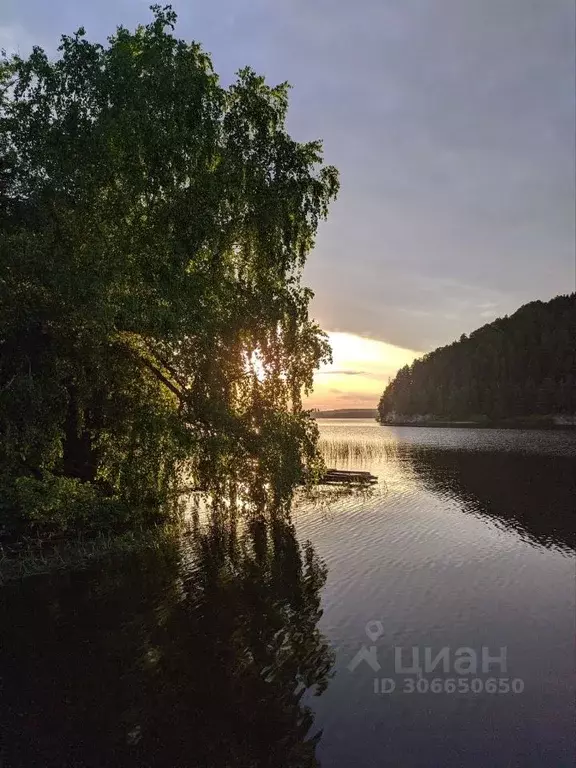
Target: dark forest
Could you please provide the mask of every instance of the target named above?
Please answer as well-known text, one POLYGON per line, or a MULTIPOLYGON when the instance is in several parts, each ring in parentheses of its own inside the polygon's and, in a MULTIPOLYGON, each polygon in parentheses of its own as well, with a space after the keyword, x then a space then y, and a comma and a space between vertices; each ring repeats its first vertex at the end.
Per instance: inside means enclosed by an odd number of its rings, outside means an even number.
POLYGON ((449 345, 437 349, 417 360, 410 366, 403 367, 385 389, 378 407, 381 422, 423 415, 440 419, 463 419, 477 421, 549 415, 575 414, 576 407, 576 293, 556 297, 549 302, 535 301, 523 306, 512 315, 497 319, 449 345))

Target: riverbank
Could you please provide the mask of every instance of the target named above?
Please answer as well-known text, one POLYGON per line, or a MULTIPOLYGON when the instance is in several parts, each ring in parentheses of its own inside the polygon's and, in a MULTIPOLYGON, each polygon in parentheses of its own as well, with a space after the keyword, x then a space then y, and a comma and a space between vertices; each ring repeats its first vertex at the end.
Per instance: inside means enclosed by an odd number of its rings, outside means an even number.
MULTIPOLYGON (((173 551, 175 545, 194 532, 194 512, 198 507, 185 505, 179 512, 163 522, 147 525, 142 525, 126 530, 75 531, 53 533, 23 532, 18 536, 0 536, 0 588, 8 583, 34 576, 48 575, 56 572, 84 570, 107 558, 118 558, 135 553, 150 551, 173 551)), ((301 486, 296 489, 294 502, 325 506, 344 497, 356 494, 368 497, 376 480, 368 473, 338 473, 332 470, 339 477, 333 477, 328 471, 326 480, 312 486, 301 486)))
POLYGON ((59 571, 84 569, 105 558, 145 550, 159 550, 172 545, 177 538, 182 535, 186 528, 182 521, 172 521, 148 528, 141 528, 121 533, 100 532, 92 536, 78 535, 74 538, 62 537, 52 540, 43 538, 31 539, 24 539, 9 545, 0 543, 0 587, 11 581, 38 575, 45 575, 59 571))
POLYGON ((376 420, 383 426, 401 426, 436 428, 512 429, 527 429, 576 430, 576 419, 567 418, 563 421, 562 417, 535 416, 519 419, 481 420, 472 420, 454 421, 420 418, 385 420, 376 420))

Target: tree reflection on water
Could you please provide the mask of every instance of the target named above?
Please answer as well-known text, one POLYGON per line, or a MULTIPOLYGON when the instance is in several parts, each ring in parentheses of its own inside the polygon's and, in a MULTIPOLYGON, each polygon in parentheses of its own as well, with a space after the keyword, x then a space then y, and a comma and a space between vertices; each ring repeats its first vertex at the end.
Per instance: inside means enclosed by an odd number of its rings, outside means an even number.
POLYGON ((496 451, 474 451, 413 447, 406 452, 406 458, 419 479, 432 491, 459 501, 464 511, 489 519, 506 528, 513 529, 521 536, 532 543, 570 553, 576 551, 576 530, 574 524, 574 500, 576 496, 576 462, 573 456, 552 456, 496 451))
POLYGON ((312 712, 303 699, 311 693, 319 694, 326 688, 334 657, 316 625, 321 615, 320 594, 327 572, 310 544, 299 545, 288 513, 253 514, 246 520, 232 510, 214 507, 201 523, 197 515, 187 539, 138 556, 108 563, 96 571, 27 580, 4 588, 2 605, 3 755, 5 766, 243 766, 315 766, 319 733, 314 733, 312 712))

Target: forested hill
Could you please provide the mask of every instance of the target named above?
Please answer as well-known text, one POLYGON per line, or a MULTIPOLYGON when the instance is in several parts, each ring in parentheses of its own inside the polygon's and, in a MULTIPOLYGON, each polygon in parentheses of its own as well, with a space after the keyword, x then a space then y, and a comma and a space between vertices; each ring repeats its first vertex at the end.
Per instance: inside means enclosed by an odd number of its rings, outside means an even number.
POLYGON ((383 392, 378 408, 381 421, 400 421, 426 417, 453 420, 494 420, 542 415, 576 415, 576 293, 555 297, 548 302, 535 301, 521 307, 511 316, 498 319, 451 344, 437 349, 401 369, 383 392))

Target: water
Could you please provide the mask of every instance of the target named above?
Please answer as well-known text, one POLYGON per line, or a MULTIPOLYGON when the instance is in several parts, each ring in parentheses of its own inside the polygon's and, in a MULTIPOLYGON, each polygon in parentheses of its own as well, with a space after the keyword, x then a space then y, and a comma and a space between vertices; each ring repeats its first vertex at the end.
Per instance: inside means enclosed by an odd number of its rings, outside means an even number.
MULTIPOLYGON (((358 766, 560 766, 573 764, 573 661, 576 533, 574 522, 576 491, 576 435, 572 433, 453 429, 383 428, 368 422, 323 422, 322 437, 328 461, 343 468, 369 469, 387 483, 384 494, 368 503, 350 498, 328 514, 297 514, 298 534, 311 539, 330 567, 323 597, 325 612, 319 626, 337 650, 335 679, 317 705, 317 720, 326 729, 317 753, 326 766, 358 766), (414 647, 422 661, 427 646, 436 651, 469 647, 481 654, 481 646, 488 646, 493 656, 506 647, 507 673, 494 676, 523 680, 524 692, 515 694, 404 693, 406 674, 396 674, 393 647, 399 647, 407 667, 414 647), (346 667, 360 648, 374 644, 365 633, 366 623, 381 620, 383 633, 376 642, 381 669, 376 674, 365 661, 351 673, 346 667), (374 678, 393 678, 398 689, 387 695, 374 695, 374 678)), ((422 675, 431 681, 439 672, 422 675)), ((452 670, 441 678, 458 677, 452 670)))
POLYGON ((271 766, 459 766, 573 766, 574 757, 573 657, 575 597, 576 432, 545 431, 391 428, 360 420, 321 421, 322 446, 329 467, 369 470, 380 478, 372 493, 300 502, 289 519, 245 524, 218 517, 183 542, 77 573, 29 579, 0 589, 2 766, 271 766), (406 668, 413 652, 424 662, 425 647, 448 655, 450 668, 424 671, 417 691, 415 675, 395 668, 395 646, 406 668), (456 651, 465 646, 480 657, 476 674, 458 674, 456 651), (480 666, 482 645, 494 656, 506 651, 506 672, 495 665, 485 674, 480 666), (461 678, 483 692, 451 691, 461 678), (362 647, 379 670, 362 658, 352 672, 350 666, 362 647), (395 686, 394 692, 381 693, 382 678, 395 686), (492 677, 501 693, 483 691, 492 677))

